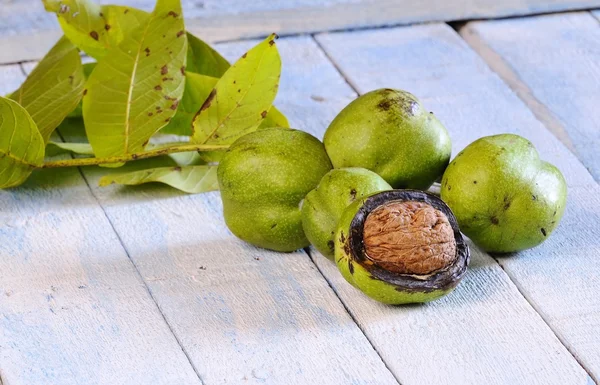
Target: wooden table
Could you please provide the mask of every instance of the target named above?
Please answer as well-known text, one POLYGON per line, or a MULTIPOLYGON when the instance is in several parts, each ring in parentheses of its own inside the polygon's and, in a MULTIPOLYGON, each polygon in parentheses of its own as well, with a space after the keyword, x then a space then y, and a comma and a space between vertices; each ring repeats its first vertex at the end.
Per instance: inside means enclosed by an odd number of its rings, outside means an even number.
MULTIPOLYGON (((38 172, 21 188, 0 191, 0 385, 133 384, 425 384, 600 384, 600 71, 600 13, 583 11, 445 25, 444 21, 499 17, 600 7, 598 0, 429 0, 420 2, 396 0, 298 0, 292 1, 184 0, 189 28, 212 41, 223 54, 233 60, 256 41, 247 39, 275 30, 285 36, 277 42, 285 64, 277 104, 295 126, 319 136, 342 107, 359 94, 381 87, 396 87, 413 91, 446 125, 452 136, 454 154, 479 136, 513 131, 533 141, 543 158, 556 164, 568 179, 568 206, 560 228, 542 246, 508 257, 492 257, 471 244, 473 257, 468 275, 454 293, 432 304, 391 308, 371 301, 344 281, 333 264, 311 248, 286 255, 254 248, 231 236, 222 219, 219 193, 185 195, 163 186, 148 186, 140 188, 96 187, 103 170, 92 168, 38 172), (435 23, 396 26, 425 20, 435 23)), ((0 95, 15 89, 60 32, 53 17, 44 13, 39 0, 0 0, 0 95)), ((121 1, 149 9, 151 0, 121 1)))

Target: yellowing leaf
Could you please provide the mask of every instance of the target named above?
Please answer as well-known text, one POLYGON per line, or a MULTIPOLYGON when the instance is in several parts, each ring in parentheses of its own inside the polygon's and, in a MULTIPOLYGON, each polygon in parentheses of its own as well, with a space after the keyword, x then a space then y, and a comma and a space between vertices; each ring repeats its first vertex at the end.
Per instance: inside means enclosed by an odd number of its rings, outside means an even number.
POLYGON ((6 188, 16 186, 24 182, 35 168, 41 166, 44 156, 44 142, 33 120, 24 108, 14 101, 0 97, 0 188, 6 188))
POLYGON ((93 57, 101 57, 105 51, 108 41, 106 34, 105 21, 102 14, 101 7, 92 1, 82 0, 43 0, 46 11, 57 13, 58 20, 65 35, 70 41, 89 55, 93 57))
POLYGON ((111 184, 138 185, 153 182, 158 182, 166 184, 185 192, 190 193, 199 193, 218 190, 217 171, 217 166, 199 165, 201 166, 168 167, 164 167, 135 171, 127 173, 106 176, 100 179, 99 186, 106 186, 111 184))
MULTIPOLYGON (((108 28, 106 33, 108 40, 107 49, 118 45, 138 28, 144 25, 148 22, 150 15, 148 12, 131 7, 112 5, 106 5, 101 8, 106 24, 104 29, 108 28)), ((109 51, 106 49, 105 53, 109 51)))
POLYGON ((281 68, 281 60, 275 44, 276 35, 272 35, 245 54, 221 77, 202 105, 193 122, 193 130, 192 141, 196 143, 230 144, 242 135, 257 129, 271 107, 277 92, 281 68))
POLYGON ((152 135, 167 124, 176 111, 184 89, 184 70, 187 46, 180 0, 159 0, 147 23, 139 27, 123 40, 117 47, 111 48, 103 59, 99 60, 86 85, 87 92, 83 99, 83 115, 89 141, 97 157, 109 157, 138 152, 143 149, 152 135))
POLYGON ((188 51, 186 71, 217 78, 221 77, 227 70, 230 66, 229 62, 210 46, 203 41, 192 34, 188 33, 188 51))
MULTIPOLYGON (((195 116, 210 93, 220 79, 195 73, 186 72, 186 79, 185 90, 176 114, 171 120, 169 124, 160 131, 165 134, 171 134, 185 136, 190 136, 192 133, 192 123, 195 116)), ((286 117, 274 107, 271 107, 266 117, 261 124, 259 128, 280 127, 288 128, 289 124, 286 117)))
POLYGON ((196 114, 218 81, 218 78, 202 75, 190 72, 186 72, 185 90, 177 111, 175 115, 171 120, 168 125, 163 128, 161 132, 166 134, 183 135, 190 136, 192 132, 192 122, 196 114))
POLYGON ((148 13, 134 8, 110 5, 101 6, 92 1, 86 0, 42 0, 47 11, 55 13, 66 37, 74 44, 90 56, 99 59, 105 56, 110 48, 118 45, 125 37, 139 26, 146 23, 148 17, 148 13))
POLYGON ((36 124, 45 143, 49 140, 51 134, 70 112, 74 110, 81 99, 84 82, 84 75, 79 54, 75 46, 63 37, 56 44, 38 64, 18 90, 11 95, 11 99, 16 101, 27 110, 36 124))
MULTIPOLYGON (((83 64, 83 70, 85 82, 88 79, 95 67, 97 63, 95 62, 91 62, 93 63, 87 63, 83 64)), ((68 118, 77 118, 82 117, 82 105, 81 100, 73 111, 69 113, 68 118)))
POLYGON ((274 127, 289 128, 289 123, 285 115, 278 110, 273 106, 269 110, 266 117, 262 122, 259 127, 259 129, 271 128, 274 127))

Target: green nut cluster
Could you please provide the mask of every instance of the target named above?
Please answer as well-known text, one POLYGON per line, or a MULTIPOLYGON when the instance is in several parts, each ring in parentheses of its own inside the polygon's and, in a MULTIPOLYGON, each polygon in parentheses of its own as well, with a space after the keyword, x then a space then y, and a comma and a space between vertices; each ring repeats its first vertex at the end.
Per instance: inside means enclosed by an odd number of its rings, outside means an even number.
POLYGON ((255 132, 238 139, 223 156, 218 171, 225 221, 232 232, 240 238, 257 246, 279 251, 291 251, 312 245, 325 256, 334 260, 344 279, 371 298, 386 304, 422 303, 437 299, 451 292, 465 275, 470 259, 470 252, 461 230, 477 245, 489 252, 513 252, 536 246, 545 240, 558 225, 566 205, 566 183, 560 171, 552 165, 541 160, 532 144, 521 136, 506 134, 482 138, 469 145, 450 163, 451 142, 446 129, 412 94, 401 90, 379 89, 359 97, 342 110, 326 131, 323 143, 306 133, 288 129, 268 129, 255 132), (442 176, 441 198, 424 191, 442 176))
POLYGON ((278 128, 257 131, 244 136, 236 141, 222 158, 218 168, 218 179, 223 203, 224 219, 230 230, 239 238, 257 246, 278 251, 288 252, 307 247, 309 243, 302 228, 300 204, 308 192, 315 188, 321 179, 332 167, 321 141, 302 131, 278 128))
POLYGON ((324 139, 324 144, 335 168, 348 167, 361 167, 374 171, 395 188, 404 188, 427 189, 442 175, 450 159, 451 151, 451 141, 446 129, 435 116, 424 108, 415 96, 405 91, 385 88, 366 93, 352 102, 340 112, 327 129, 324 139))
POLYGON ((482 138, 472 143, 456 156, 443 176, 441 195, 456 215, 462 231, 478 245, 486 251, 504 253, 518 251, 536 246, 543 242, 557 226, 565 210, 567 190, 566 183, 560 171, 554 166, 540 159, 538 153, 530 141, 510 133, 482 138))

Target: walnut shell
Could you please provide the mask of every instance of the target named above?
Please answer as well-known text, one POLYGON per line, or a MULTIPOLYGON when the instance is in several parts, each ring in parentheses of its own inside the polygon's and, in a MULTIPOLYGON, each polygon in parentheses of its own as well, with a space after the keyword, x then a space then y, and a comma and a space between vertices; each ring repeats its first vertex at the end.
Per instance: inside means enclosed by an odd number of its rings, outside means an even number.
POLYGON ((470 258, 469 249, 460 231, 455 217, 450 209, 439 197, 422 191, 412 190, 391 190, 370 195, 355 202, 345 210, 339 223, 335 241, 335 259, 339 269, 346 280, 372 298, 388 304, 399 304, 430 301, 445 295, 454 289, 466 272, 470 258))
POLYGON ((403 274, 415 274, 420 275, 429 274, 444 269, 453 263, 456 258, 456 243, 452 227, 447 217, 443 212, 424 202, 412 201, 393 201, 380 206, 371 212, 367 217, 364 224, 363 239, 367 257, 376 264, 387 270, 403 274))

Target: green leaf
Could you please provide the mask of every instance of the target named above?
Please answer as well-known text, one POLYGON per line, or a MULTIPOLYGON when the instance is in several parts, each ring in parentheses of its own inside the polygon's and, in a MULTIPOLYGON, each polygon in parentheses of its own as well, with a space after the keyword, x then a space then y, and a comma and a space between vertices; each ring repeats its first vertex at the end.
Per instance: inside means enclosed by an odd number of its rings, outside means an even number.
POLYGON ((274 127, 289 128, 289 123, 285 115, 278 110, 273 106, 269 110, 266 117, 262 122, 259 127, 259 129, 271 128, 274 127))
POLYGON ((271 35, 245 54, 221 77, 199 110, 193 122, 193 128, 192 141, 196 143, 229 144, 241 136, 257 129, 265 117, 272 104, 277 92, 281 68, 281 60, 275 44, 276 35, 271 35))
MULTIPOLYGON (((97 63, 95 62, 91 62, 93 63, 89 63, 83 64, 83 68, 84 78, 86 82, 89 78, 95 67, 97 63)), ((68 116, 70 118, 77 118, 82 117, 82 102, 80 101, 77 106, 68 116)))
POLYGON ((106 53, 107 53, 109 48, 117 46, 128 37, 137 29, 147 23, 150 17, 150 13, 132 7, 113 5, 104 5, 101 8, 106 23, 109 27, 107 32, 108 42, 106 53))
POLYGON ((202 165, 207 163, 200 157, 200 152, 180 152, 178 153, 173 153, 169 154, 170 159, 172 159, 177 165, 181 166, 202 165))
POLYGON ((89 143, 74 143, 56 142, 50 141, 47 146, 52 147, 56 147, 56 149, 47 149, 46 153, 51 153, 54 155, 61 153, 68 152, 77 154, 82 155, 94 155, 93 149, 89 143))
POLYGON ((82 118, 67 118, 58 126, 57 131, 59 132, 62 139, 67 142, 84 143, 89 143, 85 131, 84 123, 82 118))
POLYGON ((33 120, 25 109, 16 102, 6 98, 0 97, 0 188, 6 188, 16 186, 24 182, 29 176, 34 169, 42 165, 44 156, 44 142, 33 120))
POLYGON ((196 73, 186 72, 185 90, 177 111, 175 115, 168 124, 160 131, 165 134, 170 134, 190 136, 192 133, 192 122, 196 114, 218 81, 218 78, 201 75, 196 73))
MULTIPOLYGON (((197 73, 186 72, 186 79, 185 90, 176 114, 171 120, 168 125, 162 128, 160 133, 184 136, 190 136, 192 133, 192 123, 195 116, 210 93, 217 83, 219 79, 213 77, 196 74, 197 73)), ((280 127, 288 128, 289 124, 286 117, 274 107, 271 107, 266 117, 261 124, 259 128, 280 127)))
POLYGON ((153 182, 158 182, 166 184, 185 192, 190 193, 199 193, 218 190, 217 171, 217 166, 199 165, 201 166, 165 167, 135 171, 127 173, 106 176, 100 179, 99 186, 106 186, 111 184, 138 185, 153 182))
MULTIPOLYGON (((230 67, 229 62, 215 50, 202 40, 188 32, 188 48, 186 72, 186 84, 184 94, 177 113, 168 125, 160 131, 166 134, 185 135, 192 135, 192 120, 220 78, 230 67)), ((271 108, 259 128, 280 127, 289 127, 289 123, 286 117, 274 107, 271 108)))
POLYGON ((106 33, 106 24, 102 14, 101 7, 92 1, 82 0, 43 0, 46 11, 57 13, 58 20, 65 35, 70 41, 89 55, 93 57, 102 57, 109 42, 106 33))
POLYGON ((55 13, 66 37, 74 44, 90 56, 99 59, 106 55, 109 48, 117 46, 127 36, 139 26, 146 23, 148 17, 148 13, 134 8, 110 5, 100 6, 92 1, 84 0, 42 0, 47 11, 55 13))
POLYGON ((109 157, 138 152, 144 148, 151 136, 168 123, 175 113, 184 89, 184 69, 187 46, 180 0, 158 0, 156 6, 147 23, 139 27, 128 36, 116 47, 110 49, 105 57, 99 61, 86 84, 87 92, 83 99, 83 115, 89 141, 97 157, 109 157))
POLYGON ((215 50, 203 41, 190 33, 187 33, 188 41, 188 47, 186 71, 208 76, 219 78, 225 73, 230 66, 229 62, 224 58, 215 50))
POLYGON ((45 143, 49 140, 51 134, 70 112, 74 110, 80 101, 82 96, 84 81, 84 75, 79 54, 75 46, 63 37, 56 44, 38 64, 18 90, 11 95, 11 99, 15 100, 28 111, 36 124, 45 143))

